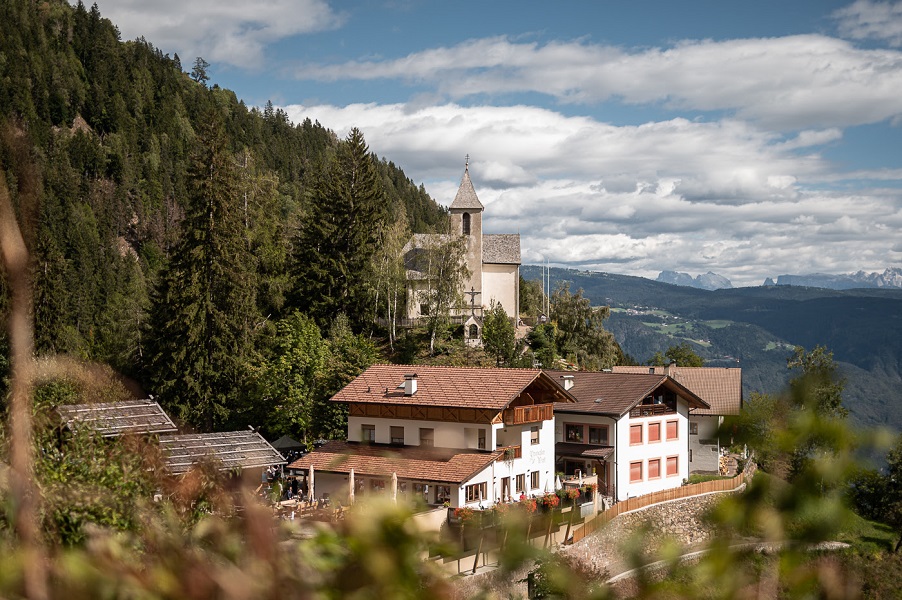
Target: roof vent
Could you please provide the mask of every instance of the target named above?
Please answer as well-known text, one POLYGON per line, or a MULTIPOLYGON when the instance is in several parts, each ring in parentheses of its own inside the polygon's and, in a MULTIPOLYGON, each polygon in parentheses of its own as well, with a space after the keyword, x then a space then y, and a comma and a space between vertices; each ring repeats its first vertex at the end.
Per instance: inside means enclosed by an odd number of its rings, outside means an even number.
POLYGON ((417 390, 417 376, 416 372, 411 374, 404 374, 404 392, 405 396, 411 396, 415 394, 417 390))
POLYGON ((562 375, 561 378, 563 381, 563 386, 566 392, 568 391, 574 386, 573 375, 562 375))
POLYGON ((594 402, 599 404, 603 402, 602 398, 596 398, 594 401, 594 402))

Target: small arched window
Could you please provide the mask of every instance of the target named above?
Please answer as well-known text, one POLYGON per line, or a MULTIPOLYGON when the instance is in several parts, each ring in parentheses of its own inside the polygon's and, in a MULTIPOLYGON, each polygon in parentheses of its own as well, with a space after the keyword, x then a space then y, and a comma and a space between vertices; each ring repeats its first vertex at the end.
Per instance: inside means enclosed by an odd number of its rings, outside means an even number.
POLYGON ((463 235, 470 235, 471 228, 470 226, 471 218, 469 213, 463 213, 462 218, 462 231, 463 235))
POLYGON ((475 324, 471 324, 469 328, 469 338, 474 339, 478 338, 479 335, 478 330, 478 326, 475 324))

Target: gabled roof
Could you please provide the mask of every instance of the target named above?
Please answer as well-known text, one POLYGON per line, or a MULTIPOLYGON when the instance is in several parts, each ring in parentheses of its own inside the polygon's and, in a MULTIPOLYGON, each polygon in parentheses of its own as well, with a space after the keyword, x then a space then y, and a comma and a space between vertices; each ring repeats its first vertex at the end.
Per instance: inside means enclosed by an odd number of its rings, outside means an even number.
POLYGON ((483 251, 482 262, 492 264, 521 264, 520 245, 520 234, 484 234, 482 237, 483 251))
POLYGON ((709 408, 708 404, 692 392, 674 380, 664 375, 615 373, 611 372, 565 371, 548 371, 548 374, 557 380, 563 376, 572 376, 574 385, 568 392, 577 399, 577 403, 556 408, 556 412, 581 413, 591 413, 617 417, 621 417, 658 389, 662 387, 670 390, 686 401, 692 408, 709 408))
POLYGON ((187 472, 191 466, 205 460, 213 460, 219 463, 222 471, 237 468, 249 468, 285 464, 285 459, 259 433, 252 431, 238 431, 217 433, 170 435, 160 437, 160 444, 167 457, 167 464, 172 474, 181 474, 187 472))
POLYGON ((559 402, 574 402, 575 398, 566 392, 542 371, 527 369, 481 368, 412 365, 378 364, 370 367, 333 397, 332 401, 354 403, 395 404, 500 410, 505 408, 530 386, 534 386, 559 402), (417 392, 408 397, 399 386, 408 374, 417 374, 417 392))
POLYGON ((403 447, 375 444, 364 444, 352 442, 330 441, 320 448, 290 464, 290 469, 307 470, 312 466, 317 471, 348 474, 353 467, 356 476, 382 477, 390 478, 393 473, 400 479, 459 484, 468 480, 503 455, 502 451, 485 452, 487 451, 429 448, 414 446, 403 447))
POLYGON ((484 210, 484 207, 478 198, 469 176, 468 167, 466 167, 457 193, 449 208, 456 209, 484 210))
POLYGON ((70 429, 80 424, 89 427, 104 437, 114 437, 127 434, 148 434, 169 433, 177 431, 177 427, 156 401, 148 399, 123 402, 63 405, 56 409, 62 420, 70 429))
POLYGON ((741 368, 713 367, 682 367, 675 365, 653 367, 649 366, 618 366, 613 368, 614 373, 645 373, 668 374, 674 379, 703 399, 710 405, 710 409, 696 408, 692 414, 701 415, 739 415, 742 404, 742 383, 741 368))

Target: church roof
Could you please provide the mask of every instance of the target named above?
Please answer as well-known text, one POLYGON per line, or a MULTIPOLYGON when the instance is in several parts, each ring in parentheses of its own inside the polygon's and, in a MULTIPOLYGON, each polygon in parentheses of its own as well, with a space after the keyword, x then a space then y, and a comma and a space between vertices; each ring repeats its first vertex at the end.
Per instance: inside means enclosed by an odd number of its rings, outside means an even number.
POLYGON ((477 196, 468 172, 468 168, 466 168, 457 193, 454 200, 450 205, 450 209, 465 209, 484 210, 484 207, 477 196))
POLYGON ((482 260, 483 264, 487 263, 498 264, 521 264, 520 247, 520 234, 484 234, 482 238, 483 248, 483 255, 482 260))

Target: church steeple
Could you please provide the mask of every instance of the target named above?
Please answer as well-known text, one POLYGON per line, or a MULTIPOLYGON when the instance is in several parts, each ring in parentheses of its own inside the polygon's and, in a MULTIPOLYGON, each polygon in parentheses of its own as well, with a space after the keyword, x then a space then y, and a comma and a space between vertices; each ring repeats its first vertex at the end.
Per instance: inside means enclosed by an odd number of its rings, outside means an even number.
POLYGON ((468 168, 469 157, 467 157, 464 173, 457 193, 450 207, 452 211, 456 209, 463 210, 474 210, 483 211, 484 207, 479 200, 477 196, 469 175, 468 168))

